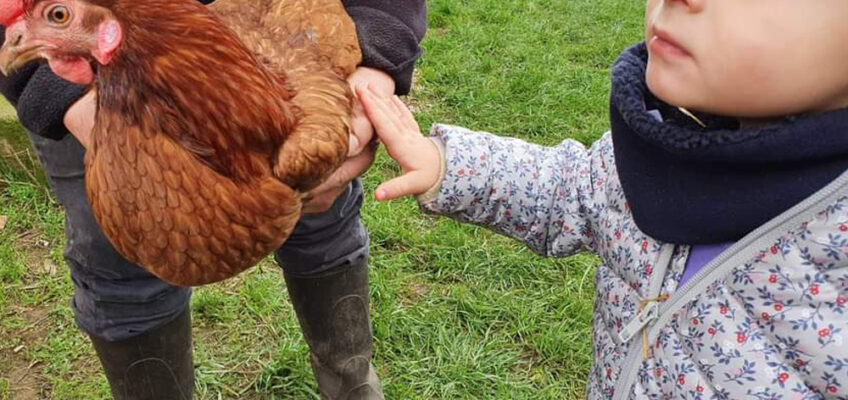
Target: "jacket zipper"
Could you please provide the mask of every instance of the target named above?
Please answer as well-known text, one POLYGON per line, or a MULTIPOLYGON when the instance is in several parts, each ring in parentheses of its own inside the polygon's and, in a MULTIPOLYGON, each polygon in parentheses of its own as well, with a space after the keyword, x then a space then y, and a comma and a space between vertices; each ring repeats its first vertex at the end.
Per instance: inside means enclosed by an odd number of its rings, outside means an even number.
POLYGON ((830 184, 790 209, 755 230, 720 254, 697 274, 661 306, 657 322, 648 332, 649 341, 657 336, 661 327, 668 323, 674 314, 684 305, 700 294, 710 285, 733 269, 758 255, 762 249, 772 244, 787 232, 787 228, 791 229, 810 217, 807 213, 810 209, 834 202, 840 197, 846 195, 845 190, 848 185, 848 170, 830 184))
MULTIPOLYGON (((654 343, 661 329, 669 323, 674 314, 685 304, 691 301, 710 285, 733 269, 759 254, 763 248, 767 247, 787 232, 787 227, 792 228, 809 218, 807 211, 823 204, 830 204, 843 195, 848 184, 848 171, 846 171, 827 186, 753 231, 720 254, 680 288, 669 299, 658 306, 658 316, 645 324, 647 329, 648 343, 654 343)), ((615 385, 614 400, 624 400, 630 393, 639 371, 640 364, 637 341, 630 344, 630 352, 622 368, 625 372, 615 385)))
MULTIPOLYGON (((642 341, 638 339, 633 340, 643 329, 647 329, 653 321, 659 317, 657 301, 649 301, 629 323, 619 332, 619 339, 623 345, 629 343, 629 352, 622 367, 623 375, 619 376, 614 389, 613 400, 623 400, 629 393, 629 389, 638 372, 639 360, 641 353, 640 348, 642 341)), ((660 296, 666 273, 672 258, 675 246, 666 243, 662 248, 656 263, 656 267, 650 281, 650 285, 646 298, 639 298, 640 302, 660 296)))

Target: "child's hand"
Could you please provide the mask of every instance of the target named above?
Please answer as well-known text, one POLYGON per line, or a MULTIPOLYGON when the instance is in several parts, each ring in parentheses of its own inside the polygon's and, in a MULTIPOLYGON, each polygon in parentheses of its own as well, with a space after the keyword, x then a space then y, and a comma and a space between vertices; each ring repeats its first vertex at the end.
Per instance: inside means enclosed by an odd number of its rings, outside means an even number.
POLYGON ((412 114, 397 96, 385 97, 378 95, 370 86, 357 88, 357 93, 371 122, 375 128, 377 135, 385 145, 388 153, 402 167, 402 176, 381 184, 377 189, 375 197, 378 201, 390 200, 407 195, 418 195, 426 192, 439 183, 441 172, 441 154, 434 142, 421 135, 419 127, 412 114))

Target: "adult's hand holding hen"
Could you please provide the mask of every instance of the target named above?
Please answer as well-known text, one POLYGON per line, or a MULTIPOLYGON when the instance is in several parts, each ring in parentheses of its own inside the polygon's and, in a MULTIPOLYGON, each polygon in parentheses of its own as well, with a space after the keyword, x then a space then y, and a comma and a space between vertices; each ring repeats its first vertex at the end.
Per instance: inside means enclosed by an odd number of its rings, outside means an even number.
MULTIPOLYGON (((375 157, 377 146, 374 129, 361 104, 357 101, 354 107, 354 114, 352 122, 352 133, 350 140, 348 157, 338 169, 323 183, 311 192, 308 198, 304 203, 303 213, 308 214, 320 213, 329 209, 335 201, 349 186, 350 182, 357 178, 368 170, 373 163, 375 157)), ((383 71, 366 67, 360 67, 347 78, 352 89, 369 86, 382 95, 389 96, 395 92, 395 81, 383 71)))

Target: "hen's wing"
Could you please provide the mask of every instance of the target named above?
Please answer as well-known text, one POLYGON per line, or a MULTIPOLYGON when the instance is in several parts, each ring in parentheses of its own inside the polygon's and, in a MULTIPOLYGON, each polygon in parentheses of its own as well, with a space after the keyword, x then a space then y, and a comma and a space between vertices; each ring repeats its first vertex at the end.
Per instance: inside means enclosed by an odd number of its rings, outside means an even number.
POLYGON ((298 114, 297 124, 278 152, 274 170, 277 177, 285 183, 298 190, 305 191, 315 187, 343 161, 346 155, 354 97, 345 79, 354 71, 361 59, 355 26, 339 0, 217 0, 210 7, 273 72, 295 93, 292 102, 298 114))
POLYGON ((301 202, 299 195, 271 175, 271 171, 261 154, 250 155, 258 160, 257 165, 265 164, 264 171, 250 183, 239 184, 198 162, 190 152, 165 135, 144 135, 137 126, 120 129, 121 134, 86 155, 86 187, 95 217, 112 244, 121 254, 166 282, 177 285, 190 286, 206 284, 228 278, 254 265, 281 245, 291 232, 300 216, 301 202))

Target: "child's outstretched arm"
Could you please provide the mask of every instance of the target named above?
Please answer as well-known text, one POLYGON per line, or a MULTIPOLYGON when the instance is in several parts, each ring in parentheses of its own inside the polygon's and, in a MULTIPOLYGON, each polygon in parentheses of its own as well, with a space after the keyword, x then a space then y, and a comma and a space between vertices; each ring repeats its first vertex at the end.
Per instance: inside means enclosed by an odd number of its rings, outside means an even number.
POLYGON ((412 115, 399 99, 379 96, 366 88, 359 88, 357 92, 370 119, 389 154, 402 168, 403 175, 381 185, 376 194, 378 201, 408 195, 416 195, 423 210, 430 213, 442 214, 461 221, 485 226, 521 241, 537 253, 546 256, 566 256, 583 247, 594 247, 596 204, 603 204, 604 191, 601 187, 606 180, 606 165, 612 165, 610 140, 602 140, 589 151, 579 142, 567 140, 555 147, 545 147, 517 140, 445 125, 434 125, 430 138, 423 137, 412 115))

